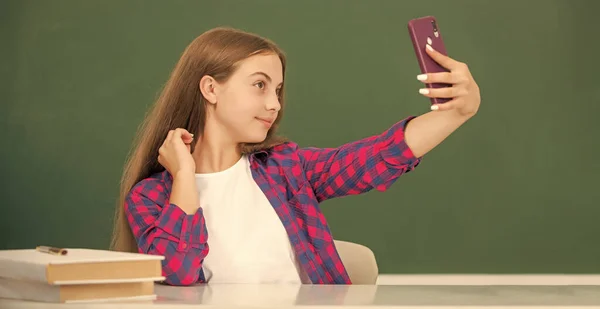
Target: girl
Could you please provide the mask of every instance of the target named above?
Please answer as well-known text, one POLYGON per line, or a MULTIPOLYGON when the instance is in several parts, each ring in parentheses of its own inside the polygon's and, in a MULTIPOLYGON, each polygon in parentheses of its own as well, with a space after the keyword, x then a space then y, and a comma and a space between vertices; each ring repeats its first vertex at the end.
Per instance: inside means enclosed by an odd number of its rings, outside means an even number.
POLYGON ((327 223, 318 204, 330 198, 359 194, 375 189, 385 192, 400 175, 415 169, 422 157, 477 112, 480 104, 479 89, 466 66, 427 47, 428 54, 451 72, 417 76, 422 81, 453 84, 448 88, 420 90, 427 97, 453 97, 451 102, 432 106, 432 111, 420 116, 403 119, 381 134, 333 148, 304 148, 276 136, 284 105, 284 82, 286 59, 282 51, 270 40, 232 28, 216 28, 202 34, 185 49, 155 105, 139 131, 136 146, 124 170, 120 203, 117 209, 112 246, 114 250, 164 255, 162 270, 168 284, 183 285, 208 282, 221 283, 284 283, 351 284, 350 280, 337 252, 327 223))

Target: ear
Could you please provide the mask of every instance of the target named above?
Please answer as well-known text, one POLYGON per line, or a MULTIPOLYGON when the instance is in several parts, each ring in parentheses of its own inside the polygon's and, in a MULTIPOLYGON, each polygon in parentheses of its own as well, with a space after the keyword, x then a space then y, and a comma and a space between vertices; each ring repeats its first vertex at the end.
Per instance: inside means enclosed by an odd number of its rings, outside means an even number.
POLYGON ((217 102, 217 96, 216 92, 217 84, 216 80, 212 77, 208 75, 204 75, 201 79, 199 83, 199 88, 204 98, 211 104, 216 104, 217 102))

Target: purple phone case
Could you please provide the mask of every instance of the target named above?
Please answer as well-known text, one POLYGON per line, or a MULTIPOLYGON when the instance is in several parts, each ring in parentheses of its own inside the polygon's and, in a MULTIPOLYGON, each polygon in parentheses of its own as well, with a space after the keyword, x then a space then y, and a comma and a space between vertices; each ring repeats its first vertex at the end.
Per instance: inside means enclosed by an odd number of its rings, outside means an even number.
MULTIPOLYGON (((418 62, 420 67, 421 73, 432 73, 450 71, 441 66, 430 57, 426 52, 427 37, 432 41, 431 45, 435 50, 447 56, 447 52, 443 42, 442 35, 436 20, 434 16, 426 16, 416 19, 410 20, 408 24, 408 29, 413 45, 418 62), (434 32, 434 24, 437 29, 437 37, 434 32)), ((430 98, 432 104, 444 103, 453 99, 451 98, 430 98)), ((439 88, 452 86, 448 84, 434 83, 432 84, 426 83, 427 88, 439 88)))

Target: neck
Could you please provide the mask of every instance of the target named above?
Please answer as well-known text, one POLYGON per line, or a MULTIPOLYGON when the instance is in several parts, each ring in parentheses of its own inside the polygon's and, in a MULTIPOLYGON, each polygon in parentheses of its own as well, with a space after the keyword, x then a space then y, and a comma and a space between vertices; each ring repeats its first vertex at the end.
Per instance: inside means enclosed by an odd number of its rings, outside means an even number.
POLYGON ((192 155, 196 165, 196 173, 204 174, 205 173, 216 173, 228 169, 241 159, 241 152, 237 143, 223 138, 216 133, 219 132, 224 132, 224 130, 216 130, 210 126, 207 121, 203 135, 199 137, 192 155))

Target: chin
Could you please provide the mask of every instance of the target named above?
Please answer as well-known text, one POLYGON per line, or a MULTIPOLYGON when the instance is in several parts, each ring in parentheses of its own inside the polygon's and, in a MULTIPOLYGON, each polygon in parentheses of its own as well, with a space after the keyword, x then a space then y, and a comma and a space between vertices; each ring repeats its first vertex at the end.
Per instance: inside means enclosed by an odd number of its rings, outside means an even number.
POLYGON ((265 133, 262 133, 258 134, 246 135, 244 139, 243 139, 245 143, 252 143, 257 144, 255 143, 260 143, 264 142, 267 136, 267 134, 265 133))

